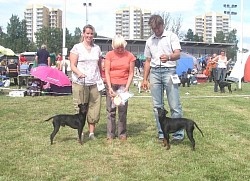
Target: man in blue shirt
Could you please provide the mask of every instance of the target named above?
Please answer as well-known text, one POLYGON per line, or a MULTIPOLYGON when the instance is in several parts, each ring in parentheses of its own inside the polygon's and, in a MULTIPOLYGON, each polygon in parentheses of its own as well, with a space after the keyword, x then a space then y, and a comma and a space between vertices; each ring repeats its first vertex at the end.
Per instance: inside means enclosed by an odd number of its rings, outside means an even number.
POLYGON ((42 49, 39 49, 37 53, 36 58, 35 58, 38 65, 39 66, 50 66, 50 55, 48 51, 46 49, 46 45, 42 45, 41 48, 42 49))

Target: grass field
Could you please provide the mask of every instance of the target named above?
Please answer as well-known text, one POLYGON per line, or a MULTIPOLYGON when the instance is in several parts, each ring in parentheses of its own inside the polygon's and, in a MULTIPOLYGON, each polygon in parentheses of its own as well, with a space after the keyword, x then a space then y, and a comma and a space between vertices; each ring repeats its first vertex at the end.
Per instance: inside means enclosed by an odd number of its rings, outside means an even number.
MULTIPOLYGON (((231 180, 243 181, 250 180, 250 118, 249 114, 250 90, 250 83, 242 83, 242 90, 237 90, 230 94, 213 93, 213 83, 203 83, 198 85, 189 87, 180 87, 180 93, 184 116, 195 120, 204 133, 203 138, 198 130, 194 129, 194 137, 196 141, 196 151, 191 151, 190 143, 187 138, 181 143, 177 145, 171 145, 171 150, 167 150, 157 141, 156 126, 153 116, 151 100, 149 93, 138 94, 135 87, 131 85, 131 91, 136 95, 129 100, 128 123, 128 140, 123 143, 116 139, 110 145, 106 140, 106 124, 105 97, 103 97, 101 119, 96 129, 97 140, 92 141, 85 137, 83 146, 77 143, 77 131, 67 127, 61 128, 54 140, 54 145, 50 145, 49 136, 53 129, 52 122, 43 122, 49 117, 60 113, 74 114, 72 96, 47 96, 14 98, 2 93, 0 97, 0 154, 0 181, 25 181, 29 180, 40 181, 46 180, 57 181, 152 181, 170 181, 174 180, 187 181, 227 181, 231 180)), ((87 127, 83 130, 87 133, 87 127)))

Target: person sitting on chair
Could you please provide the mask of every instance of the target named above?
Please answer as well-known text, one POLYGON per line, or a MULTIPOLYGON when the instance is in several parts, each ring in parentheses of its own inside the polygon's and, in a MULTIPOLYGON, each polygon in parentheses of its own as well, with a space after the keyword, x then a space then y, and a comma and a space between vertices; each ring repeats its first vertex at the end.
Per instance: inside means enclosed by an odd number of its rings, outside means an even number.
POLYGON ((17 76, 18 78, 18 66, 14 61, 12 58, 10 61, 10 64, 6 67, 7 73, 7 77, 15 79, 14 80, 14 84, 17 85, 18 85, 17 76))
POLYGON ((20 65, 20 69, 19 74, 21 75, 25 74, 25 75, 29 74, 29 66, 27 62, 22 62, 24 63, 20 65))

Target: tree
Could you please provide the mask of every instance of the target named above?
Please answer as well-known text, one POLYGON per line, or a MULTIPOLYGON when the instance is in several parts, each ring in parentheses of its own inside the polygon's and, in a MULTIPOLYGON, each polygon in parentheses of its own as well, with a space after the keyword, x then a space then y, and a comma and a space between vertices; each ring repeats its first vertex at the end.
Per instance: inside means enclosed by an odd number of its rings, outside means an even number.
POLYGON ((66 31, 66 46, 68 49, 68 53, 69 55, 69 51, 72 49, 74 45, 80 42, 82 32, 80 28, 79 27, 75 28, 75 29, 73 37, 69 32, 67 28, 66 31))
POLYGON ((192 30, 193 29, 188 29, 187 34, 186 33, 184 41, 193 41, 194 39, 194 34, 192 30))
POLYGON ((172 23, 171 30, 173 32, 179 36, 180 35, 180 31, 182 24, 183 18, 182 20, 181 14, 180 16, 176 17, 178 18, 172 19, 172 23))
POLYGON ((238 42, 236 34, 237 34, 237 30, 236 29, 232 29, 234 30, 230 31, 228 37, 226 39, 226 43, 230 43, 234 44, 233 46, 227 49, 227 55, 228 59, 236 60, 236 56, 237 54, 238 48, 237 46, 238 42))
POLYGON ((170 13, 168 12, 159 12, 159 14, 162 18, 164 22, 164 28, 165 30, 169 30, 171 17, 170 18, 170 13))
POLYGON ((12 15, 12 16, 10 19, 10 23, 8 23, 7 28, 7 35, 5 43, 5 46, 11 49, 15 52, 22 52, 28 50, 30 43, 30 42, 27 37, 27 33, 26 22, 27 21, 23 20, 20 22, 18 16, 12 15))
POLYGON ((198 42, 203 42, 203 36, 200 36, 196 33, 193 38, 193 41, 198 42))
POLYGON ((169 30, 173 32, 178 36, 180 35, 180 31, 182 24, 182 19, 181 15, 176 18, 173 18, 171 17, 169 12, 158 12, 157 14, 161 16, 163 18, 164 22, 164 26, 165 30, 169 30))
POLYGON ((223 31, 219 31, 216 33, 216 37, 214 37, 214 42, 217 43, 225 43, 226 41, 225 42, 226 37, 225 39, 225 33, 224 35, 223 31))
POLYGON ((7 43, 6 44, 7 40, 7 34, 3 32, 1 32, 0 35, 0 45, 6 47, 7 43))
POLYGON ((47 47, 48 51, 52 53, 52 52, 57 53, 61 52, 62 50, 62 42, 63 34, 62 30, 58 28, 42 27, 39 31, 35 33, 36 39, 36 43, 39 48, 42 44, 45 44, 47 47))
POLYGON ((16 51, 19 52, 24 52, 29 50, 31 45, 31 43, 27 37, 27 33, 26 22, 25 20, 22 20, 20 26, 20 32, 18 40, 17 38, 17 42, 16 51))

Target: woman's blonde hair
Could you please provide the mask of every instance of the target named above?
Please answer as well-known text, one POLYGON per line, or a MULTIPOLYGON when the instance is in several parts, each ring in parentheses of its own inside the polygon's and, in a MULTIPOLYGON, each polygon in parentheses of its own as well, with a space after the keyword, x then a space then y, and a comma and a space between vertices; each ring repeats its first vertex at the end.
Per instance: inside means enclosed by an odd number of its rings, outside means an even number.
POLYGON ((125 48, 127 44, 127 43, 123 36, 121 35, 115 35, 115 36, 112 40, 112 48, 115 49, 122 46, 125 48))
MULTIPOLYGON (((84 38, 83 34, 85 33, 86 29, 90 29, 94 32, 92 33, 95 33, 95 29, 92 25, 88 24, 89 25, 85 25, 83 28, 82 35, 80 41, 81 42, 85 41, 84 40, 84 38)), ((92 41, 92 43, 93 43, 93 42, 92 41)))

